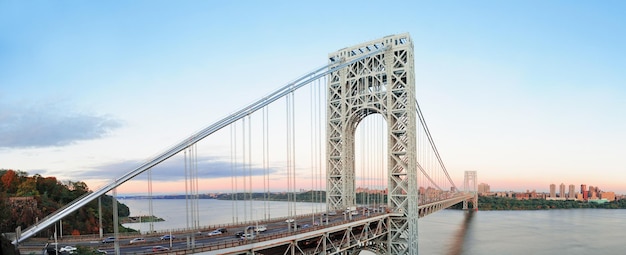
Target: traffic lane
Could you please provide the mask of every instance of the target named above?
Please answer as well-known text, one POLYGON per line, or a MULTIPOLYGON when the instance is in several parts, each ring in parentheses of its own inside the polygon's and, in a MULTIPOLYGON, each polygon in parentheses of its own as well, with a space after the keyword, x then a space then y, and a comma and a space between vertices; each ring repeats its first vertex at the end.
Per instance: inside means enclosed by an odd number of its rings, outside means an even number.
MULTIPOLYGON (((312 227, 321 220, 323 225, 335 223, 350 219, 354 220, 362 218, 364 215, 349 215, 339 214, 335 215, 324 216, 318 215, 314 220, 311 218, 295 218, 294 222, 276 221, 258 224, 267 226, 267 231, 257 233, 258 236, 281 234, 290 232, 289 226, 293 227, 294 224, 300 225, 301 227, 307 224, 312 227)), ((187 238, 191 238, 192 234, 175 237, 172 242, 171 248, 168 240, 160 240, 160 237, 144 237, 147 242, 138 244, 130 244, 131 238, 123 239, 119 239, 120 250, 124 252, 152 252, 152 246, 162 246, 170 248, 174 250, 187 248, 187 238)), ((198 234, 194 232, 195 241, 197 245, 205 246, 236 241, 240 239, 234 235, 240 231, 244 231, 248 226, 230 228, 227 232, 220 235, 209 236, 205 233, 198 234)), ((59 244, 59 248, 69 244, 73 246, 79 245, 95 247, 114 253, 114 243, 103 244, 99 241, 92 241, 88 242, 70 242, 59 244)), ((249 226, 257 226, 255 224, 249 226)), ((302 228, 296 230, 302 230, 302 228)))

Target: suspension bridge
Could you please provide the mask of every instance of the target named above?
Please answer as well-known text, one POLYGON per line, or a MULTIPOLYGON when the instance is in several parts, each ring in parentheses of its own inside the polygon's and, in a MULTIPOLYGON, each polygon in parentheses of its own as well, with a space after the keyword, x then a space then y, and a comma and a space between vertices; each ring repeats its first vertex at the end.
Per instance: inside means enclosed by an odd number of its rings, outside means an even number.
MULTIPOLYGON (((184 175, 186 197, 190 200, 184 209, 187 219, 186 226, 181 226, 188 234, 185 242, 177 246, 170 243, 170 251, 126 251, 120 242, 114 242, 114 251, 118 254, 130 253, 134 254, 164 252, 183 254, 355 254, 365 251, 377 254, 418 254, 418 219, 461 202, 466 210, 470 201, 477 210, 476 171, 465 171, 463 188, 455 185, 439 154, 416 99, 413 44, 408 33, 389 36, 329 53, 327 64, 292 81, 277 90, 217 121, 158 154, 106 185, 75 200, 16 235, 15 243, 21 243, 66 217, 79 208, 110 192, 116 197, 116 189, 127 182, 147 176, 148 197, 152 196, 152 175, 158 176, 159 165, 179 163, 180 174, 184 175), (198 194, 207 187, 199 181, 214 178, 205 168, 209 168, 211 159, 225 159, 229 169, 215 169, 230 171, 230 177, 220 177, 220 183, 231 183, 222 192, 231 193, 233 202, 230 228, 244 231, 243 238, 215 239, 192 235, 205 228, 201 223, 202 213, 197 207, 198 194), (271 191, 284 191, 287 196, 287 208, 282 217, 272 217, 267 203, 252 203, 254 193, 262 193, 265 201, 269 200, 271 191), (297 193, 310 192, 312 202, 319 202, 307 213, 300 213, 297 193), (268 231, 247 231, 250 221, 263 225, 268 231), (256 214, 263 211, 261 218, 256 214)), ((116 216, 113 235, 118 239, 116 216)), ((150 215, 153 209, 150 202, 150 215)))

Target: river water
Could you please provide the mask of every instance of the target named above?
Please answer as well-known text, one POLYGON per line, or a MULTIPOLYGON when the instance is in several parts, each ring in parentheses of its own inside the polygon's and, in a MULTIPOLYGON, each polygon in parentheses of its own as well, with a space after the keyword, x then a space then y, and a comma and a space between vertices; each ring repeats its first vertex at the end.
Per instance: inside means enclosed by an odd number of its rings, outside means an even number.
MULTIPOLYGON (((570 209, 564 210, 517 211, 480 211, 472 214, 457 210, 442 210, 419 220, 419 254, 481 254, 512 254, 626 254, 626 210, 592 209, 570 209)), ((199 199, 200 222, 201 226, 233 223, 265 218, 264 201, 252 201, 252 211, 249 202, 236 202, 238 217, 232 217, 234 204, 230 201, 199 199)), ((165 222, 157 222, 153 225, 155 230, 166 230, 186 227, 185 199, 155 199, 153 202, 154 214, 166 220, 165 222)), ((129 206, 132 215, 148 215, 148 200, 134 199, 122 199, 119 201, 129 206)), ((269 217, 286 217, 289 206, 288 202, 269 202, 269 217)), ((322 211, 325 205, 316 203, 297 203, 298 214, 322 211)), ((145 232, 150 228, 148 223, 135 223, 124 225, 145 232)))
POLYGON ((626 254, 626 210, 594 209, 570 209, 566 210, 518 211, 480 211, 469 215, 465 212, 453 210, 443 210, 419 220, 419 230, 420 254, 551 254, 626 254))

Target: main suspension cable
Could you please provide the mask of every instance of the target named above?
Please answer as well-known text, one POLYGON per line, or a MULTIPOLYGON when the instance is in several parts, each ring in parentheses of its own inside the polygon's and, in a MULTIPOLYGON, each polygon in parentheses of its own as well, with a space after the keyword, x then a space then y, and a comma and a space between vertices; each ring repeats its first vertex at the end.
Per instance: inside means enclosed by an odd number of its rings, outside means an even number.
POLYGON ((418 117, 423 128, 427 136, 428 136, 428 140, 435 155, 450 184, 456 189, 456 186, 452 180, 446 168, 436 147, 433 139, 430 133, 422 113, 418 103, 416 99, 415 101, 416 107, 418 117))

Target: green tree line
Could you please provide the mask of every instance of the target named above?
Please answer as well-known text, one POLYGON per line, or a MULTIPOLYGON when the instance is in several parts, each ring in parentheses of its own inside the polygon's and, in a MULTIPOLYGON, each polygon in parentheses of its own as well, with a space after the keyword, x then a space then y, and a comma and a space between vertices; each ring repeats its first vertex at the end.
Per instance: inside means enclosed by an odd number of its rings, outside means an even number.
MULTIPOLYGON (((83 181, 72 181, 62 182, 53 177, 45 177, 38 174, 30 176, 25 172, 17 170, 0 169, 0 233, 13 232, 18 226, 24 229, 30 226, 74 200, 88 193, 92 192, 83 181)), ((98 201, 94 200, 63 219, 62 221, 64 234, 99 234, 98 201)), ((111 196, 106 195, 101 197, 102 207, 102 216, 103 232, 108 233, 113 232, 112 201, 111 196)), ((119 216, 124 217, 129 215, 129 208, 125 205, 118 202, 118 210, 119 216)), ((38 236, 49 237, 54 233, 54 225, 45 230, 40 232, 38 236)), ((123 227, 121 231, 129 231, 123 227)))
MULTIPOLYGON (((478 199, 478 206, 479 210, 536 210, 559 209, 599 208, 610 209, 626 209, 626 200, 620 200, 601 204, 589 202, 569 200, 549 200, 541 199, 519 200, 510 198, 496 197, 488 197, 480 196, 478 199)), ((462 202, 453 206, 452 209, 462 209, 462 202)), ((470 203, 470 208, 472 208, 471 201, 470 203)))
MULTIPOLYGON (((258 200, 281 201, 287 201, 295 199, 298 202, 317 202, 326 203, 326 191, 307 191, 294 194, 284 193, 250 193, 220 194, 215 198, 222 200, 258 200)), ((381 194, 372 194, 361 192, 356 194, 355 200, 357 204, 387 204, 387 195, 381 194)))

